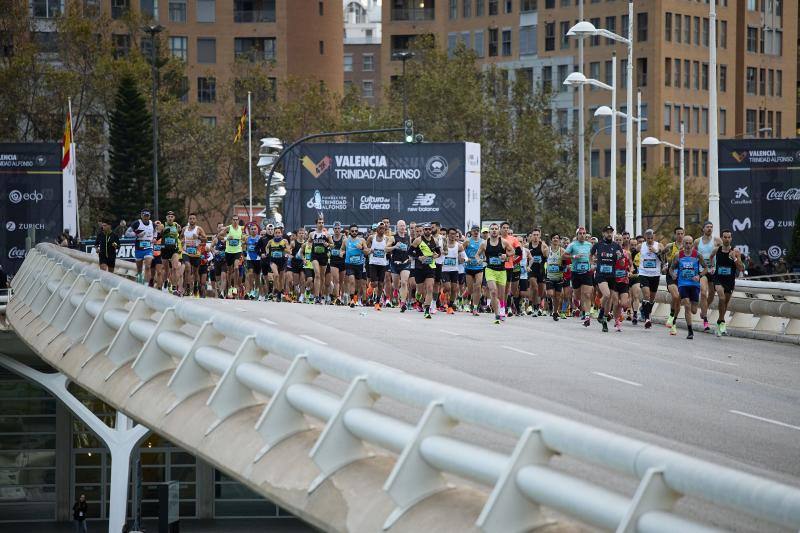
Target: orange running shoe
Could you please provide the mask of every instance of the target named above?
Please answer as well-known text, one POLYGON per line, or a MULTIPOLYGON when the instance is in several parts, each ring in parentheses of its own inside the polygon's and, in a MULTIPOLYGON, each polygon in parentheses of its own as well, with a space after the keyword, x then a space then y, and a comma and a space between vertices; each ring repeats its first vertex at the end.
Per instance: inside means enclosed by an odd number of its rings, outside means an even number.
POLYGON ((447 309, 447 314, 454 314, 454 311, 452 307, 448 306, 447 309))
POLYGON ((380 303, 376 303, 375 306, 374 305, 376 311, 381 311, 381 305, 380 303))

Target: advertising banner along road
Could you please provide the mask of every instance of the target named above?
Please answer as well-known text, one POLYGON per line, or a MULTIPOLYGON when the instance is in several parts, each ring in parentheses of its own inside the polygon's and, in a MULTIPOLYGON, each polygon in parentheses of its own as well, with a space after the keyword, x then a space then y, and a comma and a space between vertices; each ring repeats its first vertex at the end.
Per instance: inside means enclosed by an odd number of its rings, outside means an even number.
POLYGON ((755 260, 762 251, 775 261, 788 253, 797 212, 800 207, 800 139, 743 139, 719 141, 720 222, 723 229, 731 229, 735 246, 755 260))
POLYGON ((298 147, 288 156, 286 165, 287 195, 284 201, 285 224, 292 229, 313 224, 320 213, 328 224, 338 220, 343 224, 355 223, 363 228, 386 217, 394 224, 399 219, 418 222, 439 221, 444 225, 463 229, 480 222, 480 146, 474 143, 309 143, 298 147))
POLYGON ((61 147, 59 143, 40 143, 6 144, 0 143, 0 220, 2 224, 0 236, 0 262, 7 273, 15 274, 25 257, 25 239, 30 228, 36 229, 36 240, 40 242, 55 239, 63 229, 61 147))

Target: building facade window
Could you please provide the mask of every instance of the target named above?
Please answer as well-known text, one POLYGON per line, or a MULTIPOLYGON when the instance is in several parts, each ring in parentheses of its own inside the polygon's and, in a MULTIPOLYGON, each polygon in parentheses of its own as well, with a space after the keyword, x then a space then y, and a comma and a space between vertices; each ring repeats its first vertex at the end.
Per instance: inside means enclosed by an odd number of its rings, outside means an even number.
POLYGON ((463 0, 462 11, 462 17, 465 18, 470 18, 472 15, 472 0, 463 0))
POLYGON ((454 20, 457 19, 458 13, 458 0, 449 0, 449 16, 450 20, 454 20))
POLYGON ((537 52, 537 29, 536 25, 528 25, 526 26, 521 26, 519 30, 519 55, 535 55, 537 52))
POLYGON ((682 22, 682 16, 676 13, 675 18, 675 30, 674 34, 676 43, 681 43, 683 35, 682 22))
POLYGON ((644 42, 648 40, 648 12, 637 13, 637 42, 644 42))
POLYGON ((353 55, 348 53, 349 54, 344 54, 343 58, 344 60, 343 65, 344 63, 344 72, 352 72, 353 70, 353 55))
MULTIPOLYGON (((672 58, 665 58, 664 71, 664 83, 666 87, 671 87, 672 71, 672 58)), ((678 62, 679 64, 679 59, 678 62)))
POLYGON ((216 18, 215 13, 216 4, 215 0, 197 0, 196 9, 196 14, 197 22, 206 23, 210 23, 215 22, 216 18))
POLYGON ((496 57, 498 54, 498 29, 489 29, 488 32, 489 32, 488 55, 490 57, 496 57))
POLYGON ((670 103, 664 104, 663 117, 663 127, 664 131, 671 131, 671 123, 672 107, 670 103))
POLYGON ((549 22, 551 23, 545 23, 545 51, 551 51, 555 50, 555 23, 549 22))
POLYGON ((216 39, 212 38, 197 38, 197 59, 198 63, 207 64, 212 64, 216 63, 216 39))
POLYGON ((203 103, 214 103, 216 100, 216 79, 213 77, 198 77, 197 81, 198 83, 198 102, 203 103))
POLYGON ((757 76, 757 72, 756 68, 752 67, 747 67, 746 72, 746 90, 747 94, 754 95, 756 94, 757 76))
POLYGON ((270 61, 275 59, 276 55, 276 38, 234 38, 234 52, 237 59, 247 60, 252 62, 261 61, 270 61))
POLYGON ((488 0, 488 15, 490 16, 494 16, 498 15, 498 1, 500 0, 488 0))
POLYGON ((746 32, 746 48, 747 52, 755 53, 757 51, 758 29, 754 27, 748 26, 746 32))
POLYGON ((187 22, 187 9, 186 0, 171 0, 168 5, 169 17, 170 22, 183 23, 187 22))
POLYGON ((648 83, 648 63, 647 58, 637 58, 636 63, 637 81, 638 87, 646 87, 648 83))
POLYGON ((512 55, 512 29, 504 29, 502 32, 502 48, 501 52, 502 56, 508 57, 512 55))
MULTIPOLYGON (((276 22, 276 0, 234 0, 233 5, 234 23, 251 23, 276 22)), ((361 7, 356 2, 355 6, 361 7)))
POLYGON ((370 53, 362 54, 362 70, 366 72, 370 72, 374 71, 374 54, 370 53))
POLYGON ((362 80, 362 97, 367 98, 374 98, 374 82, 371 80, 362 80))
POLYGON ((188 61, 188 37, 182 36, 170 36, 169 41, 170 53, 172 57, 179 59, 183 61, 188 61))
POLYGON ((570 39, 567 35, 570 28, 570 21, 561 21, 560 24, 560 33, 559 31, 561 37, 560 42, 560 49, 569 49, 570 45, 570 39))
POLYGON ((537 12, 537 0, 520 0, 520 12, 524 13, 537 12))
POLYGON ((672 41, 672 31, 673 27, 672 22, 672 12, 665 12, 665 22, 664 20, 665 27, 665 31, 664 35, 665 37, 665 41, 669 42, 672 41))
POLYGON ((63 5, 62 0, 31 0, 31 9, 33 17, 38 18, 55 18, 63 13, 63 5))
POLYGON ((473 48, 478 58, 483 58, 485 53, 484 48, 484 34, 483 30, 479 30, 474 33, 473 48))
POLYGON ((130 5, 129 0, 111 0, 111 15, 113 19, 118 19, 123 18, 127 14, 130 9, 130 5))

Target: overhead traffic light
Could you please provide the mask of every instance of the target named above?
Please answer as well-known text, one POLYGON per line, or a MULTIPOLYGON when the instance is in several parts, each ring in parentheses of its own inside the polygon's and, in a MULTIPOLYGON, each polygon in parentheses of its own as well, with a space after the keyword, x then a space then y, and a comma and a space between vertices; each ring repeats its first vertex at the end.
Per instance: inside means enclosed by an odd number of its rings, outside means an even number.
POLYGON ((404 127, 405 143, 414 143, 414 136, 413 123, 411 119, 406 119, 404 122, 404 127))

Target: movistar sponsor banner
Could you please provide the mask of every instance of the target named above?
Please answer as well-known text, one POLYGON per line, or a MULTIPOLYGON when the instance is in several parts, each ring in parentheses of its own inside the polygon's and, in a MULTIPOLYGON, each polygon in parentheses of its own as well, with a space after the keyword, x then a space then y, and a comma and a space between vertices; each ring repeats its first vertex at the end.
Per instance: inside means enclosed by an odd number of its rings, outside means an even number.
POLYGON ((425 222, 437 220, 446 226, 465 228, 479 221, 479 193, 480 145, 470 143, 431 143, 411 144, 403 143, 310 143, 297 148, 287 157, 286 172, 287 194, 284 201, 284 219, 290 228, 311 225, 320 214, 325 217, 327 225, 335 221, 366 226, 388 217, 393 225, 398 220, 425 222), (478 177, 468 192, 465 180, 467 165, 471 165, 471 173, 478 177))
POLYGON ((771 260, 777 260, 787 253, 794 227, 795 217, 800 205, 800 139, 743 139, 741 140, 719 140, 719 172, 721 229, 732 229, 734 245, 755 259, 759 253, 765 253, 771 260))
POLYGON ((54 240, 63 229, 62 199, 61 146, 57 143, 34 143, 4 144, 0 143, 0 225, 0 262, 8 273, 16 273, 25 256, 25 240, 29 229, 35 229, 37 242, 54 240))

